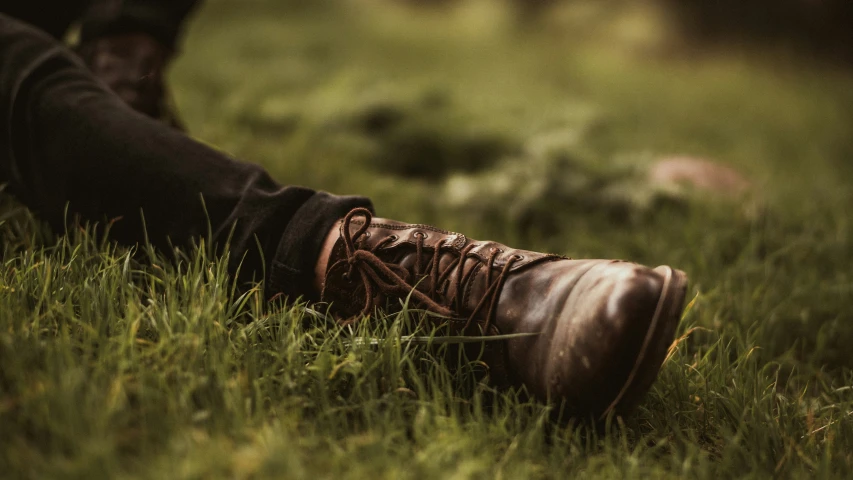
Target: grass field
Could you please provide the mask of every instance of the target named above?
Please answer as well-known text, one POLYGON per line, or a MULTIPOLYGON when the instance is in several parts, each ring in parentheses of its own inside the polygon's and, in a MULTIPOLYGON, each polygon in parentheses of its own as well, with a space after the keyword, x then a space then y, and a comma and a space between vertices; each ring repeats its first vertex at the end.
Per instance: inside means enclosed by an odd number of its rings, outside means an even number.
POLYGON ((689 301, 675 345, 654 387, 636 413, 594 429, 582 422, 565 426, 549 422, 549 407, 494 390, 467 370, 450 373, 437 354, 400 338, 417 316, 411 312, 339 329, 299 302, 265 304, 259 289, 237 296, 222 262, 202 248, 174 263, 141 245, 134 249, 96 242, 83 229, 61 237, 48 233, 26 210, 7 202, 0 212, 4 263, 0 292, 0 477, 15 478, 546 478, 638 476, 703 478, 796 476, 849 478, 853 473, 853 219, 853 75, 778 52, 720 51, 700 53, 679 48, 652 10, 615 3, 580 2, 539 23, 521 23, 496 3, 475 0, 445 11, 391 5, 387 2, 312 2, 211 0, 190 26, 184 54, 173 69, 176 102, 193 135, 238 157, 263 164, 282 182, 372 196, 382 216, 433 224, 506 243, 578 257, 621 258, 682 268, 691 278, 689 301), (754 184, 747 197, 732 198, 654 188, 642 176, 651 161, 666 155, 694 155, 736 167, 754 184))

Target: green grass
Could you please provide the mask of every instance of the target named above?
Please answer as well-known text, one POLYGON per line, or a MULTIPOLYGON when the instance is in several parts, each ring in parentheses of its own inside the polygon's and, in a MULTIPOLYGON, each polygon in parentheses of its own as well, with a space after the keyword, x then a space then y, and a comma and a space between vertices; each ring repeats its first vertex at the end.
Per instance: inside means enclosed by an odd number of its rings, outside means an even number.
POLYGON ((177 102, 194 135, 241 158, 261 163, 283 182, 372 196, 382 216, 437 224, 483 238, 580 257, 625 258, 649 264, 670 264, 689 272, 691 301, 678 332, 682 336, 649 395, 633 417, 611 419, 598 430, 581 423, 564 426, 549 422, 549 407, 491 389, 475 363, 451 373, 438 349, 400 340, 404 332, 430 336, 416 311, 341 328, 295 299, 266 305, 258 289, 237 293, 221 259, 211 257, 204 245, 172 262, 143 246, 121 247, 92 238, 82 229, 65 236, 52 236, 20 206, 2 207, 3 276, 0 280, 0 470, 5 478, 538 478, 639 476, 704 478, 797 476, 846 478, 853 473, 853 242, 851 238, 853 77, 800 59, 758 52, 688 53, 678 51, 649 11, 620 8, 605 14, 592 3, 562 10, 539 26, 518 25, 497 4, 473 1, 448 12, 375 5, 212 0, 191 25, 184 54, 173 71, 177 102), (742 170, 756 185, 747 200, 660 192, 642 182, 642 170, 652 159, 674 153, 711 158, 742 170), (456 202, 461 184, 476 189, 478 201, 456 202))

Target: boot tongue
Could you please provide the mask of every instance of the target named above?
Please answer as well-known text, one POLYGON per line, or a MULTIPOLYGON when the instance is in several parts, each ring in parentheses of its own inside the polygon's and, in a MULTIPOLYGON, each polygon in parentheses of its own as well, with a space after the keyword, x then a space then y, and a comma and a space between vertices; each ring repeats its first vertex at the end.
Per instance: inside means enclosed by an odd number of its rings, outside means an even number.
MULTIPOLYGON (((394 299, 406 297, 413 287, 430 298, 424 302, 438 304, 443 313, 450 312, 445 307, 449 307, 457 317, 465 317, 477 307, 468 304, 473 301, 476 305, 502 273, 508 275, 532 265, 563 258, 558 256, 516 249, 494 242, 472 240, 461 234, 421 224, 409 224, 374 218, 367 230, 363 219, 350 218, 348 224, 352 248, 362 251, 361 256, 368 252, 396 272, 405 284, 402 288, 383 288, 377 283, 365 286, 363 278, 347 252, 344 229, 333 251, 322 297, 324 301, 335 302, 335 309, 345 318, 356 316, 363 311, 366 303, 395 308, 394 299), (439 257, 435 258, 436 248, 440 248, 439 257), (372 294, 371 301, 367 301, 369 289, 372 294)), ((492 293, 500 296, 499 290, 492 293)))
POLYGON ((487 241, 483 242, 475 242, 478 244, 471 250, 470 254, 475 256, 481 261, 486 263, 492 251, 496 250, 498 254, 494 260, 493 266, 499 269, 503 268, 511 258, 517 257, 515 261, 508 271, 511 273, 540 262, 566 259, 566 257, 553 254, 549 254, 524 250, 516 249, 494 242, 487 241))
MULTIPOLYGON (((476 244, 469 253, 482 262, 486 262, 494 249, 500 251, 494 262, 494 267, 502 268, 513 255, 521 257, 514 262, 509 272, 513 272, 544 260, 556 260, 568 258, 563 256, 517 249, 492 241, 479 241, 468 238, 463 234, 439 229, 432 226, 421 224, 407 224, 380 218, 373 218, 366 238, 362 238, 365 248, 371 249, 388 237, 393 237, 392 241, 383 246, 383 250, 409 246, 416 248, 419 235, 422 239, 422 248, 432 249, 442 243, 444 248, 451 247, 459 252, 470 243, 476 244)), ((352 219, 349 229, 353 235, 365 222, 360 219, 352 219)))

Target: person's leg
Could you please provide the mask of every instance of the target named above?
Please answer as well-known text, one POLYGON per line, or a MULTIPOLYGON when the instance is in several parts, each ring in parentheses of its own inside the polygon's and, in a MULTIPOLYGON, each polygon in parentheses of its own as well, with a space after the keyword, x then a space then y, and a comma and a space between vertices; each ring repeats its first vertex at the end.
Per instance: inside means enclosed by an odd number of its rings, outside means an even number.
POLYGON ((179 47, 181 33, 188 17, 199 4, 199 0, 94 0, 81 21, 80 45, 77 50, 91 71, 131 106, 138 111, 176 127, 182 128, 181 123, 170 106, 165 78, 166 69, 179 47))
POLYGON ((0 13, 5 14, 40 28, 57 39, 61 39, 66 33, 68 29, 80 16, 87 8, 90 0, 0 0, 0 13))
POLYGON ((11 191, 60 232, 65 227, 66 211, 92 221, 116 219, 110 232, 118 241, 133 244, 147 237, 157 246, 184 245, 212 230, 212 241, 223 242, 234 227, 231 249, 234 266, 246 257, 240 272, 248 277, 266 272, 269 292, 312 295, 313 269, 324 236, 332 224, 354 207, 371 205, 363 197, 338 197, 305 188, 279 186, 262 168, 234 160, 130 109, 91 75, 71 52, 41 31, 14 19, 0 14, 0 180, 9 182, 11 191))

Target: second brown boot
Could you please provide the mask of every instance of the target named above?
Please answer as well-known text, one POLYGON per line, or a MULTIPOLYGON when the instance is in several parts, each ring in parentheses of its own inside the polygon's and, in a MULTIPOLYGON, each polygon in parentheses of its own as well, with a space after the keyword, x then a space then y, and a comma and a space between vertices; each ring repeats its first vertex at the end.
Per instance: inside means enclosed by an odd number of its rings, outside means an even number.
POLYGON ((603 416, 613 411, 626 412, 636 405, 654 381, 670 346, 683 308, 687 284, 686 274, 666 266, 653 269, 629 262, 606 260, 572 260, 559 256, 511 248, 495 242, 473 240, 464 235, 427 226, 373 218, 367 209, 352 210, 340 223, 340 236, 332 250, 323 284, 322 301, 331 303, 331 310, 344 319, 359 318, 408 295, 414 305, 445 317, 455 331, 468 335, 530 334, 498 342, 502 347, 485 359, 499 383, 526 387, 534 396, 551 403, 561 403, 570 416, 603 416))
POLYGON ((77 51, 94 75, 102 81, 127 104, 137 111, 184 131, 183 125, 170 105, 164 80, 167 66, 173 54, 171 50, 147 34, 141 33, 107 35, 89 40, 78 47, 77 51))

